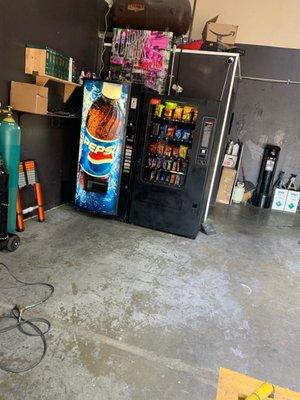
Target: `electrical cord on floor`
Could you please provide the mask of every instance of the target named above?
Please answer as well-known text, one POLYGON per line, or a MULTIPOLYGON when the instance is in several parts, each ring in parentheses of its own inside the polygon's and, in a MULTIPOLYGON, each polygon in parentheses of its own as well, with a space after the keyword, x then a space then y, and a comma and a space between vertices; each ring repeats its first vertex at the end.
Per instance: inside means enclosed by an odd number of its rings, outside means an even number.
POLYGON ((41 286, 45 287, 49 290, 49 294, 44 298, 36 303, 29 305, 17 305, 11 310, 9 315, 0 316, 0 322, 6 320, 12 320, 16 323, 0 329, 0 334, 18 329, 23 335, 34 337, 38 337, 41 339, 43 346, 43 352, 37 361, 24 368, 13 368, 7 367, 2 363, 0 361, 0 369, 7 372, 14 373, 20 373, 27 372, 39 365, 45 356, 47 349, 47 344, 45 336, 50 330, 51 326, 50 322, 43 318, 31 318, 27 319, 23 317, 24 313, 28 310, 32 309, 46 302, 52 295, 54 291, 54 287, 50 284, 41 282, 31 283, 24 282, 18 279, 4 263, 0 263, 0 266, 4 267, 8 273, 14 280, 23 285, 20 287, 35 286, 41 286), (46 329, 42 330, 37 324, 44 324, 46 329), (31 328, 31 332, 26 331, 26 326, 31 328))

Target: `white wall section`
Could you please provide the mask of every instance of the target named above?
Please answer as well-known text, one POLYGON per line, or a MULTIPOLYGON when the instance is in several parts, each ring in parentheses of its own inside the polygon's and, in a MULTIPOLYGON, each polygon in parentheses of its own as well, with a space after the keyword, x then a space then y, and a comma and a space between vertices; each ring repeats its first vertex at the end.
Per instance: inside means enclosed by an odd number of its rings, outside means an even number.
MULTIPOLYGON (((198 0, 192 37, 195 39, 200 38, 205 22, 216 15, 220 14, 219 20, 221 22, 239 25, 239 29, 237 38, 237 42, 250 44, 300 49, 300 0, 289 0, 285 1, 279 0, 225 0, 198 0)), ((194 0, 190 0, 192 5, 194 0)))

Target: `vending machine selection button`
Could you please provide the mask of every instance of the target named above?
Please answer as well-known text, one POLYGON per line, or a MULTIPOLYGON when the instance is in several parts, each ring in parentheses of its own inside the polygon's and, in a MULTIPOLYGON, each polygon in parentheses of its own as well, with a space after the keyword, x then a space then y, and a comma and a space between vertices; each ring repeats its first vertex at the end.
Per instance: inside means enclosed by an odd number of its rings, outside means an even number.
POLYGON ((134 97, 132 97, 131 102, 131 107, 129 108, 136 110, 137 108, 138 99, 134 97))

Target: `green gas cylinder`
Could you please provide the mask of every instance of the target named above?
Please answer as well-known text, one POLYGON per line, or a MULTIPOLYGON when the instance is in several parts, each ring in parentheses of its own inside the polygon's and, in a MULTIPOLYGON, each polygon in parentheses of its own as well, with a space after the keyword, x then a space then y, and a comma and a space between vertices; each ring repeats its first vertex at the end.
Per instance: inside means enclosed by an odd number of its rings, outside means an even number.
POLYGON ((16 230, 16 206, 18 186, 19 174, 20 150, 20 146, 21 132, 20 128, 12 117, 11 107, 7 107, 9 108, 1 111, 6 114, 5 118, 0 123, 0 154, 2 154, 5 164, 9 174, 8 193, 8 214, 7 233, 14 233, 16 230))

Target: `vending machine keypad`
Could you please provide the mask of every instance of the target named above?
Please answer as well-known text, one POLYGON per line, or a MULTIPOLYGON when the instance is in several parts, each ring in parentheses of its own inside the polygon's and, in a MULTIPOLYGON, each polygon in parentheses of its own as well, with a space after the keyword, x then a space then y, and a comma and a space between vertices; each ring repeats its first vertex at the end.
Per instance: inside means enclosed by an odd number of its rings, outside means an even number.
POLYGON ((211 139, 215 125, 215 120, 214 118, 204 117, 204 120, 202 126, 200 137, 201 137, 199 146, 196 159, 196 163, 202 166, 206 166, 207 165, 207 161, 209 150, 211 139))
POLYGON ((133 153, 133 148, 132 144, 127 144, 125 150, 125 156, 124 163, 123 172, 129 174, 131 170, 131 166, 133 153))

